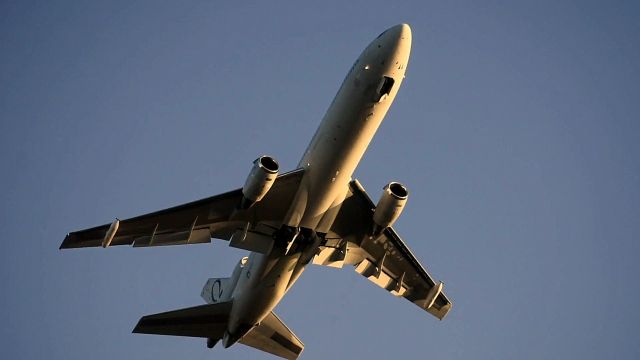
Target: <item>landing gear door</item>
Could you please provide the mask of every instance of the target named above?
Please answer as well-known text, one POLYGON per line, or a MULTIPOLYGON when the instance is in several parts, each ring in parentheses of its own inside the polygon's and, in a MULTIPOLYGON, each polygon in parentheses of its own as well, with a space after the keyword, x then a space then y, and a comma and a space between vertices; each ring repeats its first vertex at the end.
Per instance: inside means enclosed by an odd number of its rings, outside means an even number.
POLYGON ((393 78, 385 76, 383 76, 380 81, 376 89, 373 100, 376 102, 382 102, 387 98, 391 91, 395 82, 393 78))

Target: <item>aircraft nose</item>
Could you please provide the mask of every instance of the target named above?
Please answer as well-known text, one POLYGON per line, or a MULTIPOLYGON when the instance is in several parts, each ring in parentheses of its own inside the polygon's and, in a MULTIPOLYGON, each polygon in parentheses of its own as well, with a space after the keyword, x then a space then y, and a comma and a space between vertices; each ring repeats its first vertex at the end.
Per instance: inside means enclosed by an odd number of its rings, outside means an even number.
POLYGON ((411 44, 411 27, 406 24, 400 24, 391 27, 383 34, 387 41, 385 42, 394 43, 406 43, 411 44))
POLYGON ((366 66, 362 67, 366 70, 375 70, 366 72, 378 76, 382 74, 397 76, 398 78, 402 78, 406 69, 411 49, 411 28, 406 24, 402 23, 389 28, 383 32, 366 47, 358 61, 366 66))
POLYGON ((385 57, 393 59, 405 65, 407 63, 411 48, 412 37, 410 25, 403 23, 394 26, 390 28, 381 35, 382 39, 383 47, 386 48, 386 53, 385 57))
POLYGON ((382 34, 380 35, 381 39, 381 43, 388 49, 393 52, 388 55, 392 56, 397 55, 398 52, 402 54, 408 54, 410 50, 411 46, 411 27, 407 24, 403 23, 394 26, 388 29, 382 34))
POLYGON ((405 23, 403 23, 394 26, 387 30, 388 34, 389 32, 390 37, 392 37, 397 40, 395 41, 404 40, 411 40, 411 29, 409 25, 405 23))

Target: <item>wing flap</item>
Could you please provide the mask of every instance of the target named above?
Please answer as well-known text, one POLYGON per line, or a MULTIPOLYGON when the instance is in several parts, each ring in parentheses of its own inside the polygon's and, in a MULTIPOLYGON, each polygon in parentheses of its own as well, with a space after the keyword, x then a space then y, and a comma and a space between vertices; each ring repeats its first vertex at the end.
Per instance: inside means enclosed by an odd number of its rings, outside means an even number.
POLYGON ((363 259, 355 268, 355 271, 365 277, 376 285, 389 291, 396 296, 401 296, 406 293, 407 289, 403 284, 402 279, 403 275, 397 279, 391 274, 383 270, 380 266, 373 263, 367 259, 363 259))
POLYGON ((160 246, 169 245, 181 245, 188 244, 209 243, 211 239, 211 234, 209 228, 205 228, 201 229, 196 229, 188 231, 181 231, 172 233, 160 234, 155 234, 147 236, 143 236, 134 238, 133 243, 134 247, 160 246))

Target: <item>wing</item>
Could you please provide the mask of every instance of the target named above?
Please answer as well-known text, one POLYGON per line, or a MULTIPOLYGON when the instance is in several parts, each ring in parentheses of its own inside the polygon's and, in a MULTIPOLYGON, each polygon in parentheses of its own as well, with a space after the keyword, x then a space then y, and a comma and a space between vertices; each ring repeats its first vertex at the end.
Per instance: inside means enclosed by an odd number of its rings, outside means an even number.
POLYGON ((444 318, 451 308, 452 304, 442 290, 442 283, 435 281, 418 261, 393 228, 386 228, 379 236, 372 237, 374 204, 358 181, 354 179, 349 186, 349 191, 329 234, 326 243, 314 260, 315 264, 340 267, 344 264, 355 265, 355 271, 366 277, 372 282, 397 296, 403 297, 440 319, 444 318))
POLYGON ((115 245, 152 246, 207 243, 213 238, 229 240, 234 232, 245 225, 249 219, 254 223, 265 223, 282 221, 302 178, 303 170, 299 169, 279 176, 270 190, 264 198, 247 211, 239 215, 234 211, 242 198, 242 190, 240 189, 170 208, 124 220, 117 220, 112 224, 107 224, 84 230, 68 233, 59 249, 102 246, 106 239, 105 245, 111 246, 115 245))

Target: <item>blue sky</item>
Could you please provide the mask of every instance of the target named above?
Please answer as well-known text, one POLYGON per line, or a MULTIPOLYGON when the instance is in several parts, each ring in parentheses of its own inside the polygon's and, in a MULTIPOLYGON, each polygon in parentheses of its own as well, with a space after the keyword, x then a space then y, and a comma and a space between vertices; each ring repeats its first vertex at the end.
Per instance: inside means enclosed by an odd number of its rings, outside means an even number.
POLYGON ((396 229, 434 276, 442 280, 455 308, 442 323, 404 300, 393 298, 352 271, 311 267, 275 310, 306 344, 304 359, 426 357, 451 359, 640 358, 638 295, 640 216, 640 46, 640 9, 633 1, 395 2, 369 1, 308 3, 296 2, 108 2, 25 1, 0 3, 0 160, 1 169, 0 258, 0 358, 98 359, 135 358, 243 359, 269 357, 245 346, 208 350, 202 340, 129 334, 141 315, 200 304, 199 291, 208 277, 227 276, 243 253, 224 244, 148 249, 117 248, 58 251, 58 246, 67 232, 187 202, 241 186, 256 156, 267 153, 276 157, 284 169, 293 169, 351 64, 367 44, 385 28, 404 21, 413 27, 413 48, 406 79, 395 102, 355 174, 375 199, 385 183, 395 179, 408 185, 412 195, 396 229))

